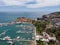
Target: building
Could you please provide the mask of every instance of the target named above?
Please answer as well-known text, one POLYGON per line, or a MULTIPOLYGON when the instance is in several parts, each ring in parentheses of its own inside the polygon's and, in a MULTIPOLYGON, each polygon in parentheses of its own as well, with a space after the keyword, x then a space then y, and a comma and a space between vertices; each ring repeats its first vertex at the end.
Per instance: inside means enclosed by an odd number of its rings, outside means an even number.
POLYGON ((23 17, 19 18, 17 18, 16 22, 27 22, 31 23, 33 21, 31 19, 23 17))

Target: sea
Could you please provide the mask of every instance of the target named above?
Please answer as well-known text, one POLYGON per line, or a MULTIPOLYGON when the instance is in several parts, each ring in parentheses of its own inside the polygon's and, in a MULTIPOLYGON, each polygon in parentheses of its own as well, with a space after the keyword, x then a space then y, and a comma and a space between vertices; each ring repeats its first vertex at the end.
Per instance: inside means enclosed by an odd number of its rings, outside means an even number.
POLYGON ((0 23, 3 22, 10 22, 16 20, 16 18, 20 17, 24 17, 32 19, 35 19, 39 17, 42 17, 42 15, 46 14, 42 12, 0 12, 0 23))
MULTIPOLYGON (((0 26, 0 45, 32 45, 30 44, 30 41, 25 41, 25 40, 31 40, 31 41, 34 41, 34 39, 32 37, 34 37, 34 34, 35 32, 34 32, 34 28, 33 27, 34 27, 33 24, 29 24, 29 23, 21 23, 21 24, 9 24, 7 25, 6 24, 2 26, 0 26), (1 40, 1 39, 4 39, 4 37, 7 37, 7 36, 10 37, 11 39, 16 39, 19 36, 20 37, 20 40, 19 41, 12 41, 13 42, 13 44, 9 44, 9 43, 7 43, 8 41, 7 40, 1 40), (20 33, 17 33, 17 32, 20 32, 20 33), (31 30, 30 28, 32 28, 31 30), (23 26, 23 27, 20 27, 23 26), (26 27, 24 28, 24 27, 26 27), (29 27, 31 27, 29 28, 29 27), (19 26, 19 27, 18 26, 19 26), (28 28, 27 27, 28 27, 28 28), (22 32, 22 33, 21 33, 22 32), (20 41, 21 40, 21 41, 20 41)), ((25 13, 25 12, 24 13, 13 13, 11 12, 11 13, 6 13, 6 12, 3 13, 3 12, 0 12, 0 23, 7 23, 7 22, 10 22, 16 20, 18 17, 26 17, 26 18, 30 18, 33 19, 33 18, 37 18, 35 16, 31 15, 32 13, 25 13)))
MULTIPOLYGON (((12 39, 17 39, 18 35, 20 37, 19 41, 15 41, 15 40, 12 41, 14 45, 30 45, 30 42, 29 44, 30 41, 26 41, 24 40, 29 40, 33 41, 35 40, 31 38, 34 37, 34 33, 33 35, 34 31, 34 28, 32 28, 33 26, 34 25, 30 24, 23 23, 21 24, 12 24, 8 25, 0 26, 0 39, 4 39, 4 37, 8 37, 7 36, 11 38, 12 39), (22 26, 30 26, 31 27, 32 29, 21 27, 22 26), (20 27, 17 27, 18 26, 20 27), (5 33, 4 34, 4 32, 5 32, 5 33)), ((0 40, 0 45, 12 45, 8 43, 7 42, 9 41, 5 40, 0 40)))

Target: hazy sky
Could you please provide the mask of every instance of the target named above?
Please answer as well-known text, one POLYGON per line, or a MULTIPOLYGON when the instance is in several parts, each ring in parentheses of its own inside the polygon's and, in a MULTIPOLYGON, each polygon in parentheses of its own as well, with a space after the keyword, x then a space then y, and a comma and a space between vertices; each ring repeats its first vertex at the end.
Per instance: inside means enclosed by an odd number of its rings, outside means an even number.
POLYGON ((60 0, 0 0, 0 11, 60 11, 60 0))

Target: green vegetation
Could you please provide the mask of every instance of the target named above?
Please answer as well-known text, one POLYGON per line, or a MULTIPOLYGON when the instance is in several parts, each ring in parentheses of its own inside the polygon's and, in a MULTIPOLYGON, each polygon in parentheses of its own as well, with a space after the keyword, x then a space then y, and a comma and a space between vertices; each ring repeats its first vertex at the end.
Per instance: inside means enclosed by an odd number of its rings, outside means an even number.
POLYGON ((57 39, 58 39, 60 43, 60 30, 58 30, 60 29, 56 30, 55 34, 57 39))
POLYGON ((34 24, 36 28, 36 32, 39 34, 41 34, 41 31, 45 31, 46 25, 46 23, 45 22, 35 21, 32 23, 34 24))
MULTIPOLYGON (((44 21, 46 22, 40 21, 33 21, 34 26, 35 24, 37 34, 41 34, 41 32, 45 31, 51 35, 52 37, 54 33, 55 37, 56 35, 57 40, 59 40, 60 42, 60 30, 58 29, 54 26, 46 30, 45 30, 47 22, 49 24, 51 22, 44 21)), ((57 45, 56 42, 52 42, 54 43, 50 42, 47 44, 52 45, 57 45)), ((41 45, 45 44, 39 40, 40 41, 37 41, 38 44, 37 45, 41 44, 39 45, 41 45)), ((54 25, 53 23, 52 25, 54 25)))
POLYGON ((35 42, 37 42, 37 45, 44 45, 43 41, 39 41, 41 40, 35 42))
MULTIPOLYGON (((36 33, 41 35, 42 32, 44 32, 44 31, 47 32, 50 36, 55 36, 57 38, 58 42, 60 42, 60 29, 56 28, 56 23, 59 23, 60 22, 60 12, 54 12, 54 13, 50 13, 50 14, 44 15, 42 16, 42 18, 37 18, 36 22, 34 19, 32 22, 35 26, 36 27, 36 33), (46 27, 46 25, 50 25, 50 26, 53 25, 52 27, 49 28, 46 27), (52 20, 52 19, 54 19, 52 20), (58 15, 58 16, 57 15, 58 15), (47 29, 46 28, 47 28, 47 29)), ((57 45, 56 42, 52 41, 49 42, 48 44, 50 45, 57 45)), ((41 41, 40 40, 39 41, 37 41, 38 44, 37 45, 40 45, 40 43, 41 41)), ((44 45, 42 44, 42 45, 44 45)), ((60 24, 59 25, 60 25, 60 24)))
MULTIPOLYGON (((33 21, 34 26, 35 24, 37 34, 41 34, 41 32, 45 31, 46 25, 46 23, 44 22, 37 21, 33 21)), ((44 43, 43 42, 39 40, 40 41, 36 41, 37 43, 37 45, 44 45, 44 43)))
POLYGON ((47 44, 50 45, 57 45, 57 43, 53 41, 51 41, 47 44))

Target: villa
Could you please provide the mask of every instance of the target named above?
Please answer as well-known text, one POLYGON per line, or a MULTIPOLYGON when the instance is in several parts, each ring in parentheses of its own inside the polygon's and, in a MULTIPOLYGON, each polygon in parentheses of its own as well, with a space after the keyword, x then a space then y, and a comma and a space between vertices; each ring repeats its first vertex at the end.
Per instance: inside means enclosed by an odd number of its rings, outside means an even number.
POLYGON ((36 40, 40 40, 45 42, 49 42, 51 40, 56 41, 56 37, 54 37, 48 36, 50 35, 45 32, 43 32, 43 37, 42 35, 38 35, 36 36, 36 40))

